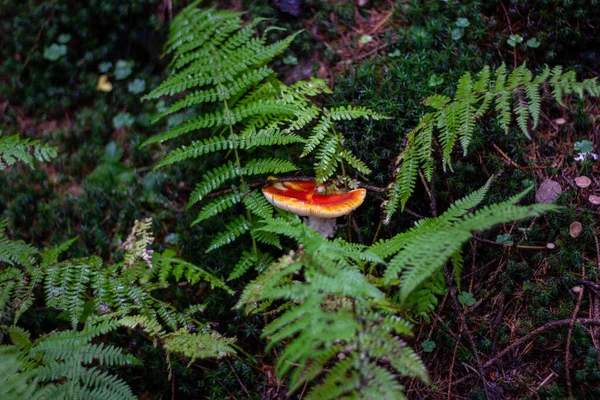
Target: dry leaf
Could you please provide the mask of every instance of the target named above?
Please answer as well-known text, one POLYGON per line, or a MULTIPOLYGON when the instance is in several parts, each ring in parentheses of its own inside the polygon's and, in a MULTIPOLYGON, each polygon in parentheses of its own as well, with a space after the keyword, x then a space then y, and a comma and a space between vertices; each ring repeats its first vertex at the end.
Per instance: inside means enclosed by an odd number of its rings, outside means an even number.
POLYGON ((590 195, 588 199, 591 203, 595 205, 599 205, 600 203, 600 196, 592 195, 590 195))
POLYGON ((570 225, 569 230, 569 232, 572 237, 574 238, 578 237, 581 233, 583 229, 582 224, 579 222, 574 222, 570 225))
POLYGON ((582 176, 575 178, 575 182, 578 187, 585 188, 591 185, 591 179, 586 176, 582 176))
POLYGON ((112 85, 110 81, 108 79, 107 75, 100 75, 100 76, 97 82, 96 89, 103 92, 108 92, 112 91, 112 85))
POLYGON ((538 188, 536 192, 536 202, 550 204, 555 203, 562 191, 562 189, 559 183, 550 179, 545 179, 542 183, 538 188))

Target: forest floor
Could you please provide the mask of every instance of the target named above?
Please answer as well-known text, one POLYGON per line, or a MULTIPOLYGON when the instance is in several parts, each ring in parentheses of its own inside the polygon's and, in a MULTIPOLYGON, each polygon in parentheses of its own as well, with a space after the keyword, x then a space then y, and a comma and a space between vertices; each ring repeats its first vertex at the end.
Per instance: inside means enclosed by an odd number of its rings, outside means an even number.
MULTIPOLYGON (((459 293, 466 299, 464 308, 443 294, 429 321, 416 321, 417 333, 410 343, 419 350, 431 376, 431 387, 410 379, 403 382, 409 398, 445 399, 600 398, 600 327, 589 322, 600 320, 600 163, 592 156, 600 150, 600 101, 571 98, 561 108, 549 102, 531 139, 512 131, 506 136, 492 120, 484 118, 469 153, 448 172, 438 168, 432 184, 420 184, 396 225, 409 227, 422 216, 434 216, 458 198, 482 186, 490 176, 498 175, 490 194, 490 202, 504 199, 534 184, 537 190, 525 199, 551 201, 563 207, 561 211, 531 220, 528 225, 508 224, 473 239, 467 248, 459 293)), ((0 204, 6 205, 0 216, 10 218, 10 235, 42 247, 79 236, 70 256, 97 254, 109 260, 123 255, 119 247, 136 219, 153 215, 158 246, 176 245, 183 256, 211 265, 211 272, 226 277, 233 261, 226 253, 204 255, 205 242, 219 227, 189 227, 194 217, 185 211, 188 196, 199 176, 192 165, 153 172, 152 167, 160 155, 138 147, 142 141, 163 129, 148 122, 159 106, 138 99, 164 77, 166 64, 157 52, 167 34, 168 2, 158 2, 146 10, 142 1, 133 1, 129 11, 113 9, 111 19, 91 30, 86 43, 75 33, 86 13, 39 5, 12 6, 5 11, 12 19, 0 31, 26 29, 20 38, 0 38, 0 83, 0 130, 42 140, 60 146, 56 161, 38 165, 35 171, 19 166, 0 177, 0 204), (47 66, 41 52, 64 33, 72 34, 68 53, 47 66), (110 80, 110 88, 98 86, 102 74, 110 80), (62 11, 73 16, 58 20, 62 11), (18 22, 14 15, 30 15, 18 22)), ((600 10, 584 0, 557 7, 542 1, 529 2, 375 1, 361 0, 353 2, 304 1, 298 17, 285 12, 268 2, 223 2, 222 7, 247 11, 250 17, 267 17, 290 32, 305 30, 278 62, 277 69, 288 83, 314 75, 327 80, 336 94, 320 100, 326 107, 349 103, 366 106, 392 119, 380 122, 346 124, 343 128, 354 152, 370 163, 372 184, 386 187, 394 157, 402 147, 402 138, 426 111, 421 101, 435 93, 451 95, 461 74, 478 71, 485 65, 515 67, 525 62, 533 71, 548 63, 576 70, 580 78, 600 77, 600 10)), ((151 345, 142 350, 149 363, 147 375, 131 378, 145 398, 191 398, 210 390, 216 398, 244 398, 248 390, 261 398, 277 398, 283 391, 273 375, 273 355, 263 353, 264 341, 258 337, 264 321, 232 312, 235 300, 211 295, 206 301, 214 327, 225 335, 238 337, 244 350, 261 357, 213 362, 188 370, 184 361, 174 367, 175 383, 165 381, 165 362, 153 360, 151 345)), ((366 224, 380 216, 379 203, 371 200, 355 217, 366 224)), ((180 288, 174 295, 201 296, 191 288, 180 288)), ((375 232, 366 227, 360 233, 368 245, 375 232)), ((271 31, 274 40, 287 32, 271 31)), ((40 329, 32 315, 31 329, 40 329)), ((390 237, 385 228, 379 237, 390 237)))

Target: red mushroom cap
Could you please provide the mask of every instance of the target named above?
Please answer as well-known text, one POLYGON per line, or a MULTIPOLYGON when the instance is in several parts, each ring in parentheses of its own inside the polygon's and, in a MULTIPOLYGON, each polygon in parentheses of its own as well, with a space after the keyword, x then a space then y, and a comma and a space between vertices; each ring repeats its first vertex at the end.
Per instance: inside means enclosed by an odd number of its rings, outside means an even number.
POLYGON ((323 218, 334 218, 345 215, 352 211, 361 205, 365 199, 366 193, 366 189, 358 189, 347 192, 330 194, 326 194, 326 187, 322 186, 317 186, 315 182, 278 182, 269 185, 262 189, 263 193, 268 201, 275 206, 300 216, 313 216, 323 218))

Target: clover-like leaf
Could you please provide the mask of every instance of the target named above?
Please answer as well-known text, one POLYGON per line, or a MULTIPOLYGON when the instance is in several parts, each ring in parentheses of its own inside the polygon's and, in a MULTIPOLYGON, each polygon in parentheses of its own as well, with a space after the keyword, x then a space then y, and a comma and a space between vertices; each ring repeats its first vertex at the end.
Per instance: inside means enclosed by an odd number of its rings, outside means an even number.
POLYGON ((422 341, 421 346, 424 352, 429 353, 433 352, 433 351, 437 346, 435 342, 430 340, 427 340, 423 342, 422 341))
POLYGON ((457 27, 464 28, 465 28, 471 25, 468 19, 466 18, 458 18, 455 23, 457 27))
POLYGON ((99 72, 103 73, 107 73, 111 69, 113 65, 112 62, 108 61, 104 61, 106 62, 101 62, 98 66, 98 68, 99 72))
POLYGON ((136 78, 136 79, 128 84, 128 92, 132 93, 133 94, 139 94, 145 91, 145 89, 146 85, 144 80, 139 78, 136 78))
POLYGON ((510 46, 514 47, 518 44, 522 43, 524 39, 523 38, 523 37, 517 34, 513 34, 512 36, 511 34, 507 40, 507 42, 510 46))
POLYGON ((361 44, 365 44, 371 42, 373 39, 373 37, 369 35, 362 35, 359 40, 359 41, 361 44))
POLYGON ((64 44, 68 43, 71 39, 71 34, 67 33, 66 33, 59 35, 59 37, 57 39, 58 43, 63 44, 64 44))
POLYGON ((444 78, 435 74, 432 74, 430 77, 428 84, 429 87, 436 87, 440 85, 444 82, 444 78))
POLYGON ((530 48, 537 48, 539 47, 541 43, 536 39, 538 38, 532 38, 528 40, 527 39, 526 45, 530 48))
POLYGON ((456 28, 451 31, 451 36, 453 40, 457 41, 461 39, 463 37, 464 33, 462 28, 456 28))
POLYGON ((580 141, 576 141, 574 144, 574 150, 581 153, 591 153, 593 150, 593 143, 589 140, 582 140, 580 141))
POLYGON ((510 234, 501 234, 496 236, 496 243, 498 243, 510 245, 514 244, 514 243, 512 239, 512 235, 510 234))
POLYGON ((473 306, 476 302, 476 301, 472 293, 464 291, 462 291, 462 292, 458 297, 459 300, 463 306, 467 306, 468 307, 473 306))
POLYGON ((296 65, 298 64, 298 60, 297 57, 291 54, 283 58, 283 60, 282 60, 285 65, 296 65))
POLYGON ((113 126, 116 130, 122 127, 128 127, 132 126, 135 121, 135 119, 131 114, 124 112, 125 113, 120 113, 115 116, 112 121, 113 122, 113 126))
POLYGON ((133 71, 134 61, 132 61, 118 60, 115 65, 115 79, 120 80, 126 79, 129 75, 130 76, 133 71))
POLYGON ((67 48, 65 45, 61 44, 53 43, 53 44, 44 48, 43 58, 51 61, 55 61, 67 54, 67 48))

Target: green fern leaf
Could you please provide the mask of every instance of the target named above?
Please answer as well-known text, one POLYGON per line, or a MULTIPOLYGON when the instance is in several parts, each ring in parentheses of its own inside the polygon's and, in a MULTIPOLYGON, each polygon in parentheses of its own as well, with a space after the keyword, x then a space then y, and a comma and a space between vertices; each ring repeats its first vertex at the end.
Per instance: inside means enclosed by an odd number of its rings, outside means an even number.
POLYGON ((191 225, 194 225, 202 221, 206 220, 219 214, 241 202, 244 196, 244 194, 234 189, 234 192, 223 195, 218 197, 214 200, 204 206, 203 207, 197 218, 193 221, 191 225))
POLYGON ((5 169, 20 161, 32 168, 34 159, 42 162, 46 162, 56 157, 57 151, 56 147, 40 144, 38 140, 22 139, 16 134, 11 136, 0 136, 0 171, 5 169))
POLYGON ((232 242, 238 237, 242 234, 250 230, 250 225, 246 219, 246 218, 242 216, 238 216, 237 218, 226 226, 226 231, 221 232, 217 234, 215 238, 208 247, 207 252, 209 252, 232 242))

